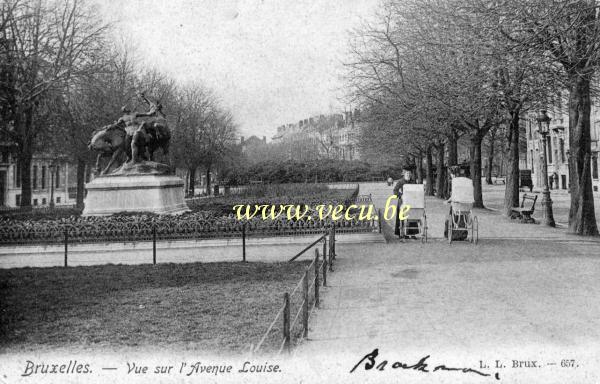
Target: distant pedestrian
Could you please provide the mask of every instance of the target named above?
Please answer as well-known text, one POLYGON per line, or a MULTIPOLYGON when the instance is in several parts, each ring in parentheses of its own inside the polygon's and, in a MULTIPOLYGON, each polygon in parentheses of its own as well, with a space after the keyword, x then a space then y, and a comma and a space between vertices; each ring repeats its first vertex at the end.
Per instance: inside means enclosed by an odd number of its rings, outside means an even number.
POLYGON ((392 186, 393 184, 393 178, 390 176, 388 176, 387 180, 388 186, 392 186))
POLYGON ((406 184, 415 184, 415 180, 413 178, 412 171, 412 167, 409 165, 405 165, 403 168, 403 176, 396 184, 393 190, 394 194, 398 196, 398 200, 397 207, 395 225, 395 235, 401 237, 400 228, 400 221, 399 217, 400 209, 402 204, 402 200, 403 186, 406 184))

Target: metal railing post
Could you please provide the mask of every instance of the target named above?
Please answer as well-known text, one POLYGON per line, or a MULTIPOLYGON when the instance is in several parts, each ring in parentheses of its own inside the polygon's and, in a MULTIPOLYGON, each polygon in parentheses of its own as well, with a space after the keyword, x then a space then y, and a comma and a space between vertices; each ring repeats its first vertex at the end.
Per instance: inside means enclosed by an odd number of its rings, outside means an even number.
POLYGON ((284 295, 284 300, 283 323, 283 330, 284 344, 284 348, 289 354, 290 350, 290 300, 289 293, 285 292, 284 295))
POLYGON ((333 252, 333 246, 334 242, 333 233, 333 228, 331 228, 330 231, 330 238, 328 251, 329 251, 327 256, 324 256, 329 258, 329 271, 332 272, 333 272, 333 259, 334 261, 333 252))
POLYGON ((153 265, 156 265, 156 239, 157 235, 156 228, 156 224, 154 224, 153 227, 153 265))
POLYGON ((69 229, 65 228, 64 235, 64 267, 67 267, 68 265, 68 230, 69 229))
POLYGON ((323 256, 323 285, 324 287, 327 286, 327 272, 328 264, 327 259, 327 255, 324 251, 323 256))
POLYGON ((243 257, 243 262, 246 262, 246 222, 244 222, 242 226, 242 239, 243 257))
POLYGON ((308 281, 308 268, 307 268, 304 275, 303 280, 303 300, 304 298, 302 309, 303 334, 303 336, 305 339, 308 335, 308 309, 309 297, 308 286, 309 288, 308 281))
POLYGON ((332 232, 330 240, 330 247, 332 250, 332 256, 334 260, 336 257, 336 253, 335 249, 336 243, 336 234, 335 223, 332 228, 332 232))
POLYGON ((315 258, 314 271, 315 279, 314 283, 315 295, 315 305, 318 309, 320 305, 319 288, 320 283, 319 282, 319 250, 315 248, 315 258))

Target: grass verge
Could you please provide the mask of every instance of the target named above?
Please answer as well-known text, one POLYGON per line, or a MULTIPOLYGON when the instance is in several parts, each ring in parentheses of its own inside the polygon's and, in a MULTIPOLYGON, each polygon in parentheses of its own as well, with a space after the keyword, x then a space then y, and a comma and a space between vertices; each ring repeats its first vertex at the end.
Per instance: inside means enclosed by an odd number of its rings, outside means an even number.
MULTIPOLYGON (((0 271, 0 347, 4 352, 52 350, 56 348, 97 350, 124 347, 154 347, 230 354, 247 350, 250 343, 257 343, 281 306, 283 291, 291 291, 302 276, 307 264, 303 262, 289 263, 211 263, 140 265, 112 265, 68 268, 26 268, 0 271)), ((277 339, 267 349, 275 346, 277 339)))

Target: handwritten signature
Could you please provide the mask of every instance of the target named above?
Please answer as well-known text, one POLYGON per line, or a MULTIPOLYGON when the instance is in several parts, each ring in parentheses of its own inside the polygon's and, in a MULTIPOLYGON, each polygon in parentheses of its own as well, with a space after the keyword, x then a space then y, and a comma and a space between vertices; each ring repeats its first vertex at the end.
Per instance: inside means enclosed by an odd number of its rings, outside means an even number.
MULTIPOLYGON (((391 363, 391 368, 395 369, 414 370, 427 373, 439 371, 455 371, 465 373, 474 374, 486 377, 492 376, 491 374, 482 372, 471 368, 464 368, 448 367, 445 365, 432 366, 432 369, 429 368, 429 364, 427 362, 431 355, 426 355, 417 362, 411 365, 398 361, 391 363)), ((375 358, 379 355, 378 347, 371 352, 364 356, 350 371, 351 374, 360 366, 364 363, 364 370, 370 370, 374 368, 383 372, 389 363, 386 359, 378 363, 375 358)), ((497 371, 494 376, 497 380, 501 380, 497 371)))

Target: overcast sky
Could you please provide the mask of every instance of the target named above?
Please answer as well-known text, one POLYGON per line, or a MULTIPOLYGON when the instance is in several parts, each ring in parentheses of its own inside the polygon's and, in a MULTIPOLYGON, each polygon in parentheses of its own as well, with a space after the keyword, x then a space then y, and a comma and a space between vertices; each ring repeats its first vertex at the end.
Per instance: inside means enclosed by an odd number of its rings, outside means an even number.
POLYGON ((341 81, 342 62, 347 51, 348 31, 374 12, 378 0, 243 0, 102 0, 102 11, 106 18, 116 21, 117 33, 143 53, 145 63, 168 73, 180 81, 200 80, 215 90, 225 105, 232 110, 240 127, 242 135, 265 135, 270 139, 278 125, 295 122, 316 114, 343 111, 344 105, 339 101, 341 81))

